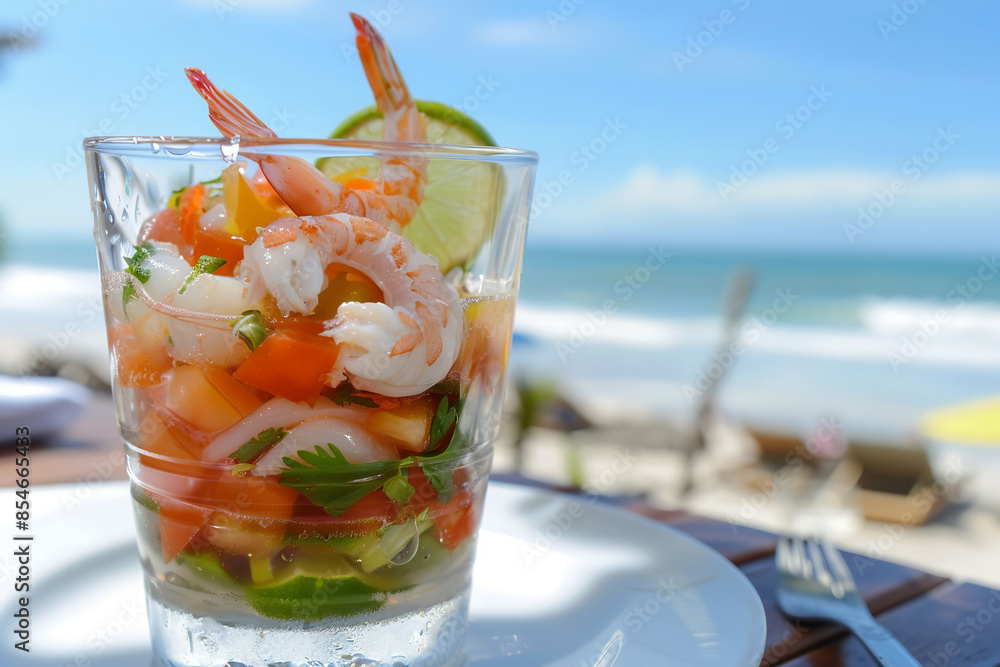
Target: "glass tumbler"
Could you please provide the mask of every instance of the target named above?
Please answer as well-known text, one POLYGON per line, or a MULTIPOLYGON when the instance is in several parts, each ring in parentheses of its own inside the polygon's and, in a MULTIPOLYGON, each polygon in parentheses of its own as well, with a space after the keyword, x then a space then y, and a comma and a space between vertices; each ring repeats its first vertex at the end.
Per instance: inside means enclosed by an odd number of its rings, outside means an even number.
MULTIPOLYGON (((476 538, 502 407, 505 371, 537 155, 504 148, 341 141, 100 137, 84 140, 111 356, 114 399, 127 459, 155 663, 167 666, 461 665, 476 538), (381 224, 333 210, 297 217, 303 185, 296 180, 272 187, 259 165, 269 160, 310 173, 320 170, 345 192, 370 189, 383 165, 401 163, 426 168, 427 184, 407 225, 381 224)), ((368 198, 375 219, 379 202, 368 198)))

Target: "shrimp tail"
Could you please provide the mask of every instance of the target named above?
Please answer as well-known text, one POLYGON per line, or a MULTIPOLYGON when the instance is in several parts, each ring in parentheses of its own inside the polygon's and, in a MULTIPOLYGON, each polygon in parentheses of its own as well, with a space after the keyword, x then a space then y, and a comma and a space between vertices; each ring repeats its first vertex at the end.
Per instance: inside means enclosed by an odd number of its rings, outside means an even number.
POLYGON ((277 138, 276 133, 268 127, 244 105, 230 94, 214 85, 203 71, 197 68, 188 68, 184 70, 192 85, 209 106, 209 116, 215 126, 226 136, 232 137, 238 135, 260 138, 277 138))
POLYGON ((393 57, 384 39, 366 19, 352 12, 350 15, 357 30, 356 42, 360 58, 371 88, 375 96, 378 108, 385 114, 390 111, 412 103, 412 99, 393 57))
POLYGON ((413 99, 385 40, 366 19, 352 12, 351 16, 357 31, 356 42, 361 62, 378 107, 385 120, 384 140, 398 140, 416 142, 426 142, 426 130, 413 99))

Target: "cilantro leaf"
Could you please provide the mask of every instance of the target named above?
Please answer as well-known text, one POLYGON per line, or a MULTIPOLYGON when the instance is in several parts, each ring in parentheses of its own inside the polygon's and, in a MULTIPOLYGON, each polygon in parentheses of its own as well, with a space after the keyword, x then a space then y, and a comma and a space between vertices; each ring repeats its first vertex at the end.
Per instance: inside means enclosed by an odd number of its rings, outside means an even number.
MULTIPOLYGON (((455 454, 466 444, 456 424, 465 401, 453 407, 445 396, 439 404, 431 429, 439 439, 431 441, 432 448, 440 444, 454 425, 452 435, 444 450, 434 454, 413 455, 402 459, 353 464, 349 463, 337 447, 329 443, 311 450, 299 450, 295 457, 284 457, 283 462, 287 467, 280 472, 279 483, 298 492, 333 516, 339 516, 356 502, 373 491, 382 489, 390 499, 399 504, 407 504, 415 491, 404 471, 410 467, 420 466, 426 478, 437 492, 438 498, 442 503, 447 503, 455 493, 452 473, 455 463, 455 454)), ((363 398, 351 396, 349 383, 343 383, 337 389, 346 399, 363 398)))
POLYGON ((425 464, 421 466, 426 479, 437 492, 438 498, 442 503, 446 503, 451 499, 454 494, 454 481, 452 475, 452 469, 449 467, 437 466, 429 464, 425 464))
POLYGON ((234 459, 239 463, 244 464, 249 462, 257 457, 265 450, 279 443, 288 433, 285 429, 279 427, 266 429, 231 453, 228 458, 234 459))
MULTIPOLYGON (((152 243, 147 241, 139 246, 133 246, 134 252, 131 257, 126 257, 125 260, 127 266, 124 272, 136 278, 139 282, 143 284, 151 277, 151 270, 141 268, 141 264, 151 256, 156 253, 156 248, 152 243)), ((122 306, 127 318, 127 306, 130 300, 137 297, 134 284, 130 281, 123 286, 122 295, 122 306)))
POLYGON ((134 252, 131 257, 126 257, 125 261, 127 265, 125 272, 137 278, 139 282, 144 284, 150 277, 151 273, 149 269, 142 269, 140 265, 151 256, 156 253, 156 249, 152 242, 148 241, 138 246, 133 246, 134 252))
POLYGON ((130 300, 138 297, 134 286, 130 281, 123 286, 122 295, 122 306, 125 313, 126 319, 128 319, 127 306, 130 300))
POLYGON ((464 400, 460 400, 458 405, 453 408, 448 408, 448 398, 444 397, 438 407, 431 428, 431 449, 436 448, 451 426, 455 425, 452 437, 444 451, 432 457, 422 458, 420 464, 426 478, 438 493, 439 500, 443 503, 447 503, 454 494, 454 483, 452 475, 451 455, 463 445, 464 441, 456 423, 457 417, 463 406, 464 400))
POLYGON ((290 457, 284 457, 283 462, 288 467, 280 472, 279 483, 300 493, 333 516, 339 516, 361 498, 382 487, 386 482, 385 476, 398 472, 403 467, 413 462, 412 458, 355 464, 349 463, 336 446, 329 444, 325 446, 316 446, 315 451, 299 450, 296 455, 300 460, 290 457))
POLYGON ((349 381, 344 381, 331 391, 324 392, 335 404, 342 406, 349 404, 353 404, 370 408, 376 408, 379 406, 371 397, 357 396, 353 394, 354 388, 349 381))
POLYGON ((460 382, 458 378, 449 375, 430 388, 429 392, 433 394, 457 394, 460 390, 460 382))
POLYGON ((227 262, 225 259, 202 254, 197 261, 191 272, 187 277, 178 292, 179 294, 183 294, 187 288, 195 279, 204 274, 212 274, 227 262))
POLYGON ((415 488, 411 485, 402 470, 399 470, 397 474, 384 483, 383 488, 384 493, 392 500, 402 506, 408 502, 415 492, 415 488))
POLYGON ((233 320, 230 323, 233 328, 233 334, 241 338, 251 351, 255 350, 265 339, 269 333, 262 315, 259 310, 248 310, 241 313, 240 317, 233 320))
POLYGON ((449 401, 446 395, 440 401, 432 421, 430 429, 430 445, 429 449, 433 450, 455 421, 458 412, 453 408, 449 408, 449 401))

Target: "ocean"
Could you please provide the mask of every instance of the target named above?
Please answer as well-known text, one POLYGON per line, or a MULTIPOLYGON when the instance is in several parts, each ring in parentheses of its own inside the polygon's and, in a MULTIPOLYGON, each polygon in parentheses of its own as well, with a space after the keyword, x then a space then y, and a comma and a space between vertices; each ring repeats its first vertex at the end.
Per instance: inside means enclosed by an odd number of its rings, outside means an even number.
POLYGON ((513 372, 529 378, 556 379, 566 392, 691 421, 708 381, 718 376, 717 408, 727 416, 755 427, 808 434, 821 418, 836 419, 847 435, 901 443, 916 436, 921 415, 928 410, 1000 392, 1000 270, 995 254, 965 259, 716 253, 675 250, 660 246, 631 250, 529 248, 525 256, 512 361, 513 372), (736 344, 723 347, 727 285, 737 270, 753 280, 736 344))
MULTIPOLYGON (((658 246, 628 250, 529 246, 525 254, 510 364, 514 377, 553 382, 583 409, 592 406, 692 420, 706 385, 718 378, 717 409, 730 418, 758 428, 808 433, 822 417, 835 419, 847 435, 901 443, 916 435, 921 415, 931 409, 1000 392, 1000 267, 992 254, 966 259, 715 253, 658 246), (735 270, 753 280, 735 343, 724 346, 726 292, 735 270)), ((95 254, 85 237, 8 245, 0 267, 0 312, 9 324, 4 337, 30 340, 40 349, 99 354, 104 344, 101 316, 94 314, 98 287, 95 254)))

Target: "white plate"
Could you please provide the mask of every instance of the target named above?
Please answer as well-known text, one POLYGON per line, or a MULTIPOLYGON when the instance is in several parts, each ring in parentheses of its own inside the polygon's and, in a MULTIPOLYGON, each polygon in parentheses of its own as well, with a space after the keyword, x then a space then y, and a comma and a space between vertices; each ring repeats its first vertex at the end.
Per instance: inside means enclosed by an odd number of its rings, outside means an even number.
MULTIPOLYGON (((721 666, 758 664, 764 649, 765 621, 762 605, 752 586, 734 566, 705 545, 663 525, 580 498, 496 482, 490 486, 477 560, 467 640, 471 667, 555 667, 649 665, 721 666)), ((144 667, 151 660, 139 564, 126 483, 40 487, 32 490, 30 589, 30 655, 14 649, 9 628, 18 606, 13 587, 19 571, 9 548, 0 563, 0 607, 6 639, 0 645, 0 664, 39 667, 144 667)))

